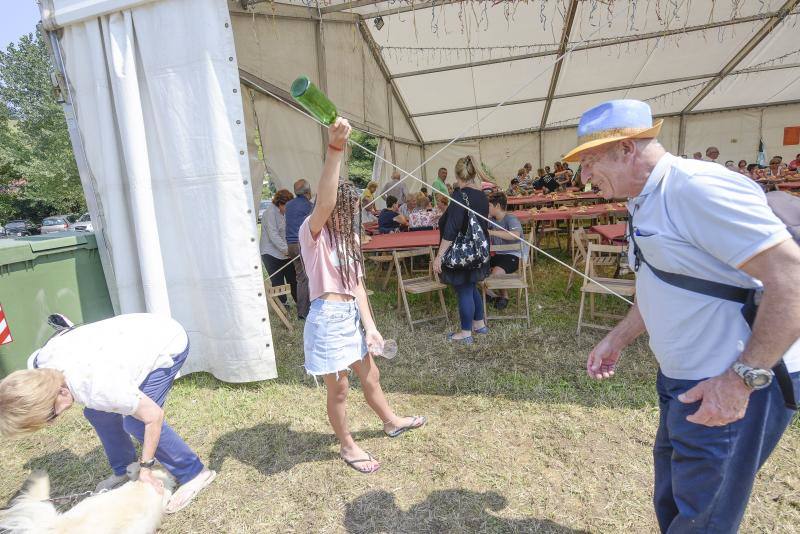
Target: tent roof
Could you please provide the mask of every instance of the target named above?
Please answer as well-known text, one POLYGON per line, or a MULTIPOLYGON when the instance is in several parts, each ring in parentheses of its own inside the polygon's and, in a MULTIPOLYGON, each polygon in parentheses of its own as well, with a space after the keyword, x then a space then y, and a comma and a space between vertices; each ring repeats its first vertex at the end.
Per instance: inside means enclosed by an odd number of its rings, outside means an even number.
POLYGON ((582 111, 602 101, 617 98, 635 98, 648 101, 657 116, 800 101, 800 0, 630 1, 580 0, 513 2, 490 2, 441 0, 435 3, 420 1, 335 0, 310 6, 307 0, 282 2, 308 6, 313 16, 326 20, 345 12, 357 16, 366 27, 385 64, 388 75, 404 101, 411 119, 425 144, 459 136, 478 137, 575 125, 582 111), (569 54, 559 63, 558 56, 566 50, 569 54), (508 102, 497 110, 492 109, 503 100, 508 102), (378 30, 377 17, 382 18, 383 26, 378 30))

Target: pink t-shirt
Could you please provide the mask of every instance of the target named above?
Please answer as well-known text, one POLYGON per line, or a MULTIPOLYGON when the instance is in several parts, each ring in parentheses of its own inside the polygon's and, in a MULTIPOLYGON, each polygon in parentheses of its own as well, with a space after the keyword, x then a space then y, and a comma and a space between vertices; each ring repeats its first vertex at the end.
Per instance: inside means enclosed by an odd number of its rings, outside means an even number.
MULTIPOLYGON (((309 295, 311 302, 326 293, 336 293, 348 295, 355 297, 355 278, 349 289, 342 283, 339 258, 328 231, 324 228, 315 240, 312 235, 309 224, 309 218, 306 218, 299 230, 299 239, 303 263, 309 282, 309 295)), ((350 268, 355 268, 357 278, 363 276, 361 265, 351 261, 350 268)), ((356 236, 356 244, 360 243, 359 236, 356 236)))

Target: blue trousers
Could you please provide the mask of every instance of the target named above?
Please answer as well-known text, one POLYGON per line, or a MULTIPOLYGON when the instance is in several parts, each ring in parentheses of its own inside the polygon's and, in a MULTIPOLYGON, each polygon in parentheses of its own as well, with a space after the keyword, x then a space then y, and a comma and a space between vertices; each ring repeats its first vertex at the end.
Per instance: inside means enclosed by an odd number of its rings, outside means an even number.
MULTIPOLYGON (((111 467, 116 475, 125 475, 127 466, 137 459, 136 450, 130 438, 131 434, 141 443, 144 438, 144 423, 133 417, 85 408, 83 413, 97 432, 111 467)), ((198 457, 168 424, 164 422, 155 456, 162 465, 182 484, 191 480, 203 470, 204 466, 198 457)), ((147 376, 138 389, 162 407, 177 374, 188 356, 189 347, 185 351, 174 358, 174 365, 169 368, 156 369, 147 376)))
POLYGON ((467 284, 453 286, 457 296, 461 328, 466 331, 471 331, 473 321, 479 321, 484 319, 484 311, 482 298, 476 287, 476 283, 469 283, 467 284))
MULTIPOLYGON (((660 422, 654 447, 655 488, 654 495, 655 510, 662 533, 733 533, 737 531, 747 505, 756 474, 772 452, 792 419, 794 411, 786 408, 778 385, 775 380, 769 387, 751 394, 745 417, 724 427, 707 427, 686 421, 687 416, 697 411, 701 403, 684 404, 677 399, 679 395, 696 385, 699 381, 669 379, 659 372, 657 382, 659 398, 660 422)), ((792 378, 796 397, 800 391, 800 373, 792 373, 792 378)))

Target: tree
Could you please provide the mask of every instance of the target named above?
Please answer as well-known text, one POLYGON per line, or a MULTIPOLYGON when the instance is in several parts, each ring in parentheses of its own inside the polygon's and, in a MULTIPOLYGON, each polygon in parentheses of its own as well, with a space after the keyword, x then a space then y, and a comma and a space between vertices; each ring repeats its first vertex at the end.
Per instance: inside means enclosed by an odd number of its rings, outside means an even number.
POLYGON ((23 217, 38 219, 46 215, 82 212, 87 208, 62 109, 53 97, 50 79, 50 60, 41 33, 24 35, 17 44, 11 43, 5 52, 0 51, 0 161, 0 219, 23 217))
MULTIPOLYGON (((360 147, 353 144, 348 164, 349 166, 349 179, 358 187, 365 188, 372 176, 374 160, 374 156, 360 147)), ((354 130, 350 134, 351 139, 377 153, 378 138, 360 131, 354 130)))

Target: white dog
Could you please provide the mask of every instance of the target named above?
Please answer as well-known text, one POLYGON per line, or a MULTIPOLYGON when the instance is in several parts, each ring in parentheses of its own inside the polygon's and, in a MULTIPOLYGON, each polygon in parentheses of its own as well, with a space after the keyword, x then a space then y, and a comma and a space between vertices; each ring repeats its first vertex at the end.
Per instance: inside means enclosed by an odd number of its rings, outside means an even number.
POLYGON ((161 522, 175 485, 173 478, 165 470, 157 468, 153 470, 154 477, 165 485, 163 495, 159 495, 152 485, 138 481, 138 464, 131 464, 128 469, 130 481, 115 489, 90 496, 65 513, 59 513, 50 500, 50 485, 48 475, 43 471, 34 472, 30 477, 23 493, 13 501, 11 507, 0 512, 0 529, 15 534, 148 534, 155 533, 161 522))

